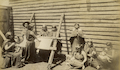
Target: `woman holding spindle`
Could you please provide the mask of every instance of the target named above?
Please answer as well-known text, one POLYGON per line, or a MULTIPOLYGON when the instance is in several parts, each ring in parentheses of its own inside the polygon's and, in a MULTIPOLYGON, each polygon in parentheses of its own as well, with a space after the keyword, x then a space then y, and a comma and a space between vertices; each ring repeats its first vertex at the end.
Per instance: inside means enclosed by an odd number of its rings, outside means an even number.
POLYGON ((74 26, 73 31, 72 29, 70 41, 72 46, 72 56, 75 50, 76 51, 75 47, 77 46, 81 47, 85 47, 84 46, 85 43, 84 36, 83 32, 78 23, 77 22, 74 26))

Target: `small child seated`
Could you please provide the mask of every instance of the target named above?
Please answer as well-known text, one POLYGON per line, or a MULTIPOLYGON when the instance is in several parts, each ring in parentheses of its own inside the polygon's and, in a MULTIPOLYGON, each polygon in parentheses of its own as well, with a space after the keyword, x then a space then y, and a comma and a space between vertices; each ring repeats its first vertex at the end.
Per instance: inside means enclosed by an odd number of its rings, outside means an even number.
POLYGON ((111 61, 114 55, 113 52, 114 54, 114 50, 112 48, 112 44, 109 42, 107 42, 106 45, 107 47, 102 50, 102 51, 98 56, 104 63, 107 59, 108 62, 112 62, 111 61))

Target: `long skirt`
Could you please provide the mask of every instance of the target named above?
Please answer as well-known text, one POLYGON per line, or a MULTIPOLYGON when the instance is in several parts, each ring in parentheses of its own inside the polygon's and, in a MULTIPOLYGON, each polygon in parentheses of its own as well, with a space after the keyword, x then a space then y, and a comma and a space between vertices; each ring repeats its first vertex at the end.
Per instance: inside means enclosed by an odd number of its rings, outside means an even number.
POLYGON ((25 61, 28 61, 28 59, 32 58, 32 60, 33 60, 35 52, 35 46, 34 41, 27 41, 26 44, 27 42, 26 47, 23 48, 23 55, 25 59, 25 61))

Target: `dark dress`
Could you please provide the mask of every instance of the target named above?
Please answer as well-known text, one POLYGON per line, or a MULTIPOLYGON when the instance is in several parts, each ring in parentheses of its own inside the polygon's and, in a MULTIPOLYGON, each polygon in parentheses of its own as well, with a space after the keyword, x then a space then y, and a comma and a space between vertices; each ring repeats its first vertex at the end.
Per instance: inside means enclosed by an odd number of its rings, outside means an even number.
POLYGON ((73 30, 71 33, 70 41, 72 49, 72 55, 75 50, 76 52, 76 46, 81 46, 81 43, 83 48, 85 43, 84 36, 84 35, 81 29, 76 29, 78 30, 74 29, 73 30))
POLYGON ((8 40, 6 42, 5 40, 2 46, 4 51, 3 54, 4 59, 5 57, 5 64, 4 62, 5 66, 5 67, 14 66, 14 65, 17 66, 20 64, 21 64, 22 51, 21 47, 16 53, 16 50, 14 50, 18 47, 14 45, 13 46, 6 50, 5 47, 6 45, 9 46, 13 43, 15 43, 15 42, 8 40))

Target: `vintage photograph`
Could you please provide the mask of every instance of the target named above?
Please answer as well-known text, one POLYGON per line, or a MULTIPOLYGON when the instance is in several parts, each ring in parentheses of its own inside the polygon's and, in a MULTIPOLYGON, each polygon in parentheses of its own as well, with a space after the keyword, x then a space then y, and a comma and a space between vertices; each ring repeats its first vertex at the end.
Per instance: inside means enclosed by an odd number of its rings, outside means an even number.
POLYGON ((120 70, 120 16, 120 1, 118 0, 0 0, 0 70, 120 70))

